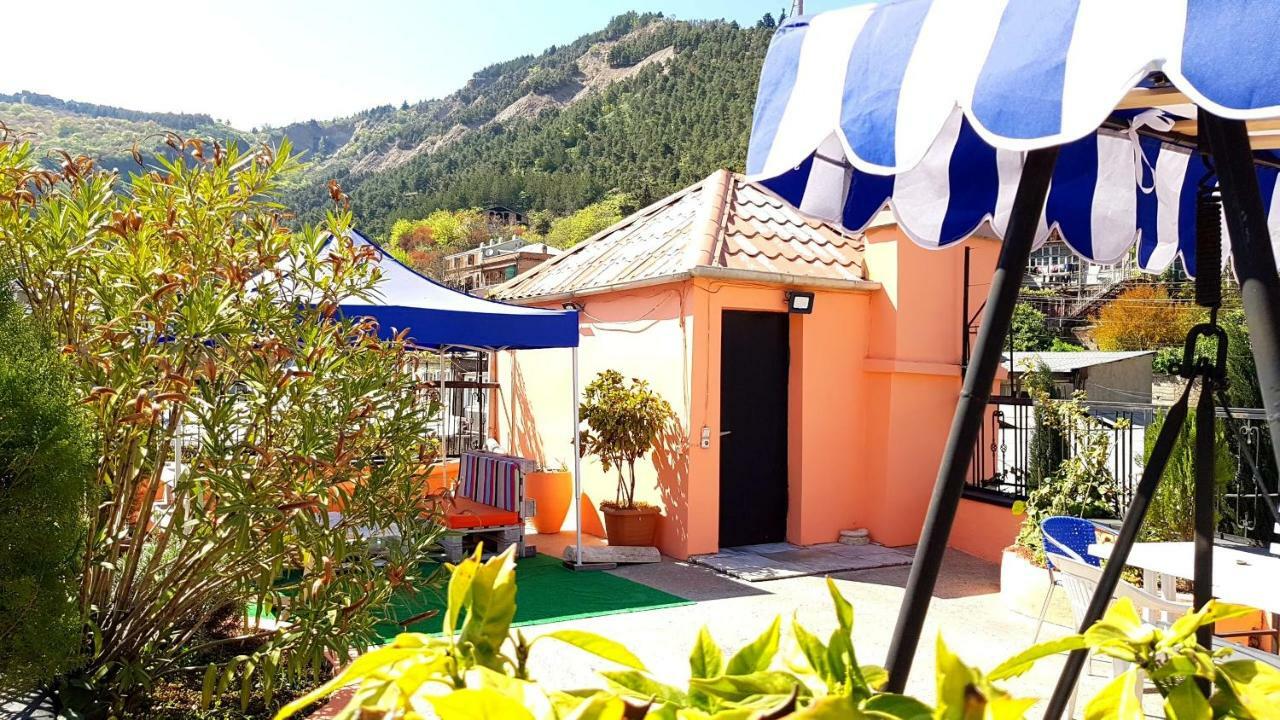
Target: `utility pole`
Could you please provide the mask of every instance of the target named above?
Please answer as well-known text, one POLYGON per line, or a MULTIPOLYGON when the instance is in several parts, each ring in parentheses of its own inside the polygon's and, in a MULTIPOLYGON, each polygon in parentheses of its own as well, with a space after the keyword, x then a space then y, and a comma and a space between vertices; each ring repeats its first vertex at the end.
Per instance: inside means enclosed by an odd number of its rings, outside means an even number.
POLYGON ((790 16, 793 17, 804 14, 804 4, 803 0, 793 0, 790 16))

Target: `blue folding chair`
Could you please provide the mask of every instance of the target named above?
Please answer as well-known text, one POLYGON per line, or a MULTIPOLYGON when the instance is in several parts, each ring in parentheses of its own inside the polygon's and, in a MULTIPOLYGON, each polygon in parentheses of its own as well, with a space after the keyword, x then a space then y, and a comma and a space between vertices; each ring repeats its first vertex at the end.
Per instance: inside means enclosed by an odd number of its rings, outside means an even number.
POLYGON ((1054 588, 1058 583, 1053 560, 1054 556, 1064 557, 1096 567, 1101 567, 1101 559, 1088 553, 1088 546, 1097 542, 1097 529, 1093 523, 1085 519, 1066 516, 1052 516, 1041 522, 1042 537, 1050 583, 1039 615, 1033 642, 1037 641, 1045 619, 1054 588))

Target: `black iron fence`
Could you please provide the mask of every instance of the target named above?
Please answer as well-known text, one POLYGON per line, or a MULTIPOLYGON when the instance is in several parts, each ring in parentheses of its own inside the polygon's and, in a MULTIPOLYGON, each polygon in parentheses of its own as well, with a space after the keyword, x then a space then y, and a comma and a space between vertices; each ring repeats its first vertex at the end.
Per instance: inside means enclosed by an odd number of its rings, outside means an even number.
MULTIPOLYGON (((1053 431, 1046 431, 1034 400, 1021 396, 993 396, 975 447, 966 496, 984 501, 1007 504, 1026 499, 1062 462, 1080 450, 1081 440, 1069 425, 1055 424, 1053 431)), ((1219 409, 1217 419, 1233 466, 1230 480, 1220 501, 1220 534, 1264 545, 1274 542, 1275 529, 1265 503, 1280 501, 1275 472, 1262 410, 1232 409, 1233 422, 1219 409), (1261 470, 1265 493, 1259 488, 1246 457, 1261 470)), ((1089 432, 1104 434, 1108 445, 1106 467, 1118 490, 1114 511, 1119 518, 1128 506, 1145 464, 1148 432, 1154 432, 1166 409, 1157 405, 1086 401, 1088 413, 1094 422, 1089 432)))
POLYGON ((433 387, 439 394, 441 406, 436 429, 437 437, 445 437, 445 454, 450 457, 455 457, 468 450, 483 450, 488 437, 490 391, 498 386, 489 380, 489 359, 487 353, 479 352, 470 353, 454 352, 443 356, 446 362, 435 375, 433 387), (443 379, 443 390, 439 387, 443 379))

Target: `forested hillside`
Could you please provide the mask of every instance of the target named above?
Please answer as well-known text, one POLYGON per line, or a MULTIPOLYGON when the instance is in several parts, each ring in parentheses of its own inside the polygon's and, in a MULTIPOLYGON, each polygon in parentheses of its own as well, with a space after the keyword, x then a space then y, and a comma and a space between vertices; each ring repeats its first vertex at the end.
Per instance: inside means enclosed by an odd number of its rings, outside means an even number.
POLYGON ((315 219, 330 198, 324 184, 332 177, 343 183, 362 230, 385 239, 397 219, 418 220, 436 210, 502 205, 541 218, 544 231, 553 220, 613 196, 604 206, 611 212, 649 202, 697 180, 719 167, 740 168, 744 161, 756 81, 774 22, 770 17, 750 29, 722 21, 674 21, 658 15, 631 12, 615 17, 605 28, 539 54, 518 57, 481 69, 463 88, 443 98, 371 108, 347 117, 238 131, 204 114, 146 113, 25 93, 0 96, 0 121, 17 131, 31 133, 38 149, 47 152, 56 148, 97 158, 101 166, 134 169, 130 153, 136 141, 144 152, 163 151, 164 132, 249 143, 289 140, 310 164, 285 200, 304 220, 315 219))
POLYGON ((475 81, 462 93, 439 103, 463 102, 474 93, 471 107, 482 104, 478 122, 535 77, 551 84, 580 82, 572 68, 602 54, 611 68, 641 68, 623 79, 586 93, 564 106, 547 106, 531 117, 489 120, 430 151, 420 152, 395 167, 366 171, 331 164, 330 173, 299 189, 289 202, 307 217, 322 207, 328 196, 318 184, 328 176, 337 177, 350 195, 359 226, 369 233, 384 237, 396 219, 424 217, 435 209, 501 205, 522 211, 547 210, 558 215, 574 211, 618 189, 642 205, 702 178, 717 167, 740 168, 745 159, 755 87, 770 34, 768 27, 743 28, 729 22, 650 22, 615 42, 589 36, 567 49, 549 50, 542 64, 524 58, 478 73, 477 79, 492 78, 492 87, 475 81), (588 56, 581 62, 566 62, 576 54, 588 56))
POLYGON ((20 92, 12 94, 0 93, 0 121, 16 132, 26 133, 37 149, 47 152, 57 149, 76 155, 83 154, 92 157, 103 167, 127 170, 136 168, 131 152, 135 144, 144 152, 156 152, 164 148, 164 133, 175 132, 184 135, 248 143, 255 141, 253 134, 238 131, 206 114, 144 112, 109 106, 66 100, 38 93, 20 92))

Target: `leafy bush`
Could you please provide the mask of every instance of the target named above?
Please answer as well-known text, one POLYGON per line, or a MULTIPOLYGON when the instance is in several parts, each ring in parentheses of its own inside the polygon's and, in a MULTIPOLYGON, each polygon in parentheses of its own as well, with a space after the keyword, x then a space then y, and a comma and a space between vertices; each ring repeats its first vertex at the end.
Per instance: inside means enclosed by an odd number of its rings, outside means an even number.
POLYGON ((588 426, 582 433, 582 452, 598 456, 605 471, 616 469, 618 476, 617 494, 614 505, 621 508, 635 508, 635 462, 650 452, 663 429, 674 416, 671 406, 643 380, 632 378, 629 383, 617 370, 604 370, 586 387, 580 409, 580 418, 588 426))
POLYGON ((1063 340, 1057 337, 1053 337, 1049 350, 1053 352, 1083 352, 1086 348, 1081 345, 1063 340))
POLYGON ((1041 392, 1034 400, 1044 411, 1040 427, 1053 428, 1069 441, 1056 472, 1043 479, 1025 502, 1025 516, 1016 543, 1032 551, 1037 562, 1043 563, 1043 550, 1040 524, 1045 518, 1060 515, 1088 518, 1113 517, 1117 507, 1118 489, 1116 481, 1110 470, 1111 429, 1089 414, 1083 392, 1077 392, 1068 400, 1053 400, 1041 392))
POLYGON ((1047 326, 1046 315, 1027 302, 1018 302, 1015 307, 1011 323, 1012 344, 1015 351, 1037 351, 1048 350, 1052 347, 1054 339, 1047 326))
MULTIPOLYGON (((1180 432, 1143 523, 1141 534, 1142 540, 1157 541, 1186 541, 1194 539, 1194 495, 1195 477, 1194 460, 1196 436, 1196 409, 1188 412, 1186 421, 1180 432)), ((1229 448, 1222 423, 1215 422, 1215 484, 1218 493, 1216 504, 1221 507, 1221 497, 1235 472, 1236 462, 1229 448)), ((1144 456, 1148 461, 1166 418, 1165 413, 1158 413, 1144 432, 1144 456)))
POLYGON ((551 246, 559 248, 568 248, 623 220, 625 216, 634 210, 634 204, 626 194, 613 194, 599 202, 594 203, 566 216, 551 221, 548 231, 541 241, 551 246))
POLYGON ((1152 369, 1153 373, 1171 375, 1178 373, 1183 359, 1183 348, 1180 346, 1172 346, 1170 347, 1164 347, 1157 350, 1152 360, 1152 369))
POLYGON ((125 713, 154 683, 185 674, 205 677, 206 697, 233 686, 270 697, 278 683, 322 676, 331 661, 377 642, 375 626, 393 595, 416 587, 420 559, 439 531, 423 472, 432 411, 417 373, 426 359, 397 341, 380 341, 374 323, 336 312, 344 299, 369 297, 375 281, 370 248, 357 248, 347 239, 349 213, 332 211, 324 229, 287 230, 282 209, 271 199, 294 164, 287 145, 243 156, 235 149, 169 136, 176 159, 131 179, 127 187, 83 158, 68 158, 58 173, 37 168, 26 145, 5 142, 0 154, 0 265, 13 272, 37 326, 64 351, 77 401, 86 409, 97 443, 98 464, 92 477, 87 549, 75 557, 83 664, 58 682, 61 703, 125 713), (232 637, 198 641, 203 623, 225 606, 242 613, 251 602, 257 609, 232 637), (401 537, 376 558, 360 532, 393 532, 401 537), (256 621, 269 612, 281 623, 265 627, 256 621), (173 460, 181 441, 182 471, 173 460))
POLYGON ((65 363, 37 332, 9 291, 10 282, 0 277, 0 697, 6 692, 23 692, 76 665, 80 651, 80 617, 75 596, 76 559, 83 550, 86 527, 86 494, 92 469, 92 441, 65 363))
POLYGON ((1033 492, 1057 473, 1065 456, 1067 439, 1053 416, 1053 410, 1047 403, 1056 397, 1056 388, 1049 367, 1042 362, 1024 376, 1024 384, 1031 396, 1036 399, 1033 415, 1035 425, 1029 443, 1027 489, 1033 492))
POLYGON ((1099 310, 1092 337, 1101 351, 1147 350, 1181 343, 1190 327, 1202 317, 1203 311, 1182 300, 1171 298, 1164 287, 1148 284, 1127 289, 1099 310))
POLYGON ((1085 718, 1142 719, 1141 703, 1134 690, 1139 670, 1149 676, 1164 699, 1169 718, 1265 718, 1280 702, 1280 671, 1253 660, 1229 660, 1195 644, 1196 628, 1256 611, 1212 601, 1199 612, 1189 613, 1164 630, 1144 624, 1129 600, 1120 600, 1087 632, 1034 645, 986 672, 962 662, 938 636, 936 658, 936 707, 906 695, 884 692, 885 669, 858 663, 853 640, 854 610, 829 578, 827 582, 839 624, 825 643, 794 620, 791 625, 800 656, 781 664, 782 622, 778 617, 759 637, 727 658, 704 627, 689 658, 689 682, 683 689, 657 681, 641 660, 621 644, 600 635, 577 630, 559 630, 529 640, 509 627, 515 612, 516 583, 511 550, 482 564, 477 553, 453 569, 442 637, 402 633, 393 644, 361 656, 329 683, 282 709, 276 720, 292 717, 313 702, 347 685, 357 688, 334 718, 418 718, 432 713, 443 720, 485 717, 516 718, 689 718, 877 718, 886 720, 961 719, 1005 720, 1023 717, 1037 700, 1013 696, 998 683, 1025 674, 1039 659, 1082 648, 1133 663, 1135 667, 1111 683, 1087 704, 1085 718), (568 643, 625 669, 602 672, 609 689, 567 692, 549 689, 529 680, 533 647, 547 639, 568 643), (1207 680, 1216 691, 1207 699, 1195 681, 1207 680))

